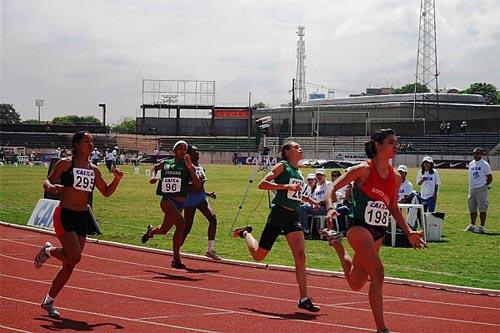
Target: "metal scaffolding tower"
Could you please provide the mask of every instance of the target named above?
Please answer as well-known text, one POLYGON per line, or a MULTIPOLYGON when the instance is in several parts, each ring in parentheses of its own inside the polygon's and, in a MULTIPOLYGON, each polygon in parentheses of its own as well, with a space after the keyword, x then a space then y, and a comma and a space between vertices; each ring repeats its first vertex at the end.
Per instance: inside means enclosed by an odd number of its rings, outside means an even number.
MULTIPOLYGON (((439 91, 438 84, 438 75, 439 77, 437 54, 436 26, 435 11, 435 0, 421 0, 419 26, 419 31, 417 53, 417 60, 415 76, 415 99, 416 101, 417 87, 417 82, 425 86, 432 91, 433 89, 436 94, 436 99, 439 91)), ((415 104, 414 102, 413 117, 415 112, 415 104)))
POLYGON ((297 35, 299 36, 299 40, 297 42, 297 62, 296 77, 295 94, 295 98, 300 102, 307 100, 306 90, 305 73, 305 60, 306 56, 305 51, 305 42, 304 38, 305 34, 305 27, 299 25, 298 28, 297 35))

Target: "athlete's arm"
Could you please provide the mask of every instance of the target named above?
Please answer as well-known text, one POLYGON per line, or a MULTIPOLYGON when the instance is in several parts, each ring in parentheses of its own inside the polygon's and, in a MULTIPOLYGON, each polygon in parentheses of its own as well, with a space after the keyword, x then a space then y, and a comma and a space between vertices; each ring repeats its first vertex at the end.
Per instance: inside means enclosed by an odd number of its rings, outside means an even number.
POLYGON ((202 188, 202 182, 196 173, 192 163, 191 158, 189 154, 184 155, 184 161, 187 169, 190 175, 192 181, 192 185, 193 187, 196 191, 200 191, 202 188))
POLYGON ((164 161, 162 161, 153 166, 153 167, 151 170, 151 175, 149 181, 150 184, 154 184, 158 180, 156 177, 157 172, 162 169, 164 165, 164 161))
POLYGON ((112 182, 108 185, 107 185, 102 177, 100 170, 96 167, 93 167, 94 172, 95 176, 95 185, 103 195, 103 196, 108 197, 115 192, 116 189, 119 183, 123 176, 123 171, 114 167, 111 170, 114 176, 114 178, 112 182))
POLYGON ((68 169, 68 165, 71 161, 68 159, 60 159, 56 164, 54 168, 47 178, 43 183, 43 187, 45 191, 50 193, 55 194, 63 191, 64 187, 63 185, 58 184, 54 184, 56 179, 60 178, 60 177, 65 170, 68 169))
POLYGON ((280 175, 284 170, 284 163, 277 163, 268 174, 265 175, 258 185, 258 189, 265 190, 292 190, 296 192, 301 190, 301 186, 298 184, 277 184, 271 181, 280 175))

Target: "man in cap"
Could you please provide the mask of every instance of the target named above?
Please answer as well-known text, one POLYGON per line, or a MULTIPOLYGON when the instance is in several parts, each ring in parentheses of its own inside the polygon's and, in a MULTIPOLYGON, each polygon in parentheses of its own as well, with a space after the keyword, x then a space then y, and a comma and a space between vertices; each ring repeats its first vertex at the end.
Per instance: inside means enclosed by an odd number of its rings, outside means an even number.
POLYGON ((478 147, 473 150, 474 159, 470 162, 468 167, 469 175, 469 183, 468 206, 470 213, 470 220, 471 222, 464 231, 470 231, 478 233, 485 233, 485 225, 488 206, 488 195, 487 191, 493 179, 490 164, 483 159, 483 149, 478 147), (481 226, 476 227, 477 211, 479 211, 480 220, 481 226))

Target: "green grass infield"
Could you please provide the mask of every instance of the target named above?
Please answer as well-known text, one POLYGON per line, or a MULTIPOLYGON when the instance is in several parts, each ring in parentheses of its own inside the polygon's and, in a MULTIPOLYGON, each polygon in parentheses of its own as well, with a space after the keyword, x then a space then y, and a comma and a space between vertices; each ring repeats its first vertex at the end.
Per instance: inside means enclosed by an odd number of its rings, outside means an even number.
MULTIPOLYGON (((382 247, 381 256, 384 263, 386 276, 479 288, 500 289, 500 191, 497 184, 500 180, 500 171, 493 172, 493 186, 489 193, 490 204, 486 226, 487 234, 477 234, 462 231, 470 223, 467 202, 468 174, 466 170, 439 170, 442 181, 438 198, 437 211, 446 213, 441 241, 429 243, 429 247, 421 251, 405 248, 382 247)), ((149 184, 145 172, 151 165, 141 165, 139 175, 134 175, 134 167, 123 166, 125 174, 115 194, 108 198, 103 197, 96 189, 94 193, 94 212, 104 233, 96 238, 142 246, 140 239, 148 224, 159 225, 164 217, 159 206, 159 197, 155 195, 156 186, 149 184)), ((243 240, 233 238, 230 229, 254 168, 249 166, 215 165, 204 165, 208 179, 205 190, 217 192, 217 200, 209 199, 217 215, 218 223, 216 250, 221 257, 242 260, 251 260, 243 240)), ((2 165, 0 169, 0 220, 17 224, 26 224, 38 200, 43 197, 42 184, 47 175, 47 168, 42 166, 22 166, 2 165)), ((265 174, 260 170, 251 185, 235 226, 250 224, 254 227, 254 235, 259 238, 268 214, 268 192, 257 190, 257 183, 265 174)), ((339 261, 333 250, 324 241, 306 240, 307 267, 312 268, 342 271, 339 261)), ((193 228, 181 251, 196 254, 204 254, 207 246, 207 220, 197 211, 193 228)), ((265 261, 269 263, 294 266, 292 256, 284 237, 279 237, 265 261)), ((173 231, 164 236, 156 236, 145 245, 154 248, 171 249, 173 231)), ((410 169, 408 177, 415 187, 416 169, 410 169)), ((112 176, 101 164, 101 170, 107 182, 111 181, 112 176)), ((312 170, 303 169, 305 175, 312 170)), ((344 242, 349 251, 348 244, 344 242)))

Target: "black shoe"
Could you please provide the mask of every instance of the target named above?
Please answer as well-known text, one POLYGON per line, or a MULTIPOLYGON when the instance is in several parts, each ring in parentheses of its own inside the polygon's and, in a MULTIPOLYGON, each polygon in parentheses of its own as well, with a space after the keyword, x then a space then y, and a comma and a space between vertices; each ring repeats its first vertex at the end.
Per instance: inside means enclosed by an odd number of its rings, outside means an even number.
POLYGON ((251 226, 248 226, 240 228, 234 230, 233 233, 233 237, 238 238, 236 237, 244 238, 244 231, 248 232, 246 233, 251 233, 253 229, 251 226))
POLYGON ((179 260, 181 259, 175 259, 171 262, 171 266, 172 268, 181 269, 186 269, 186 266, 179 260))
POLYGON ((298 306, 298 308, 312 312, 316 312, 320 311, 320 307, 315 305, 312 303, 312 299, 309 297, 303 301, 299 301, 298 306))
POLYGON ((149 239, 153 237, 154 236, 150 235, 150 231, 153 229, 152 225, 148 225, 147 228, 146 232, 144 234, 141 239, 142 244, 143 243, 146 243, 149 239))

